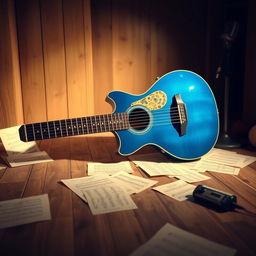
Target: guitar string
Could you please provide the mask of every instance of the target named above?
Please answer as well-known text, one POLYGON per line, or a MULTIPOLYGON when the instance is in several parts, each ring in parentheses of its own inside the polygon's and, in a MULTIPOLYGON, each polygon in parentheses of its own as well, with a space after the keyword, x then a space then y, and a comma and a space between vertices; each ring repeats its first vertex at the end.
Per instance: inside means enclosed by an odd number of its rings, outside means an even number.
MULTIPOLYGON (((90 127, 82 125, 82 120, 79 121, 81 121, 81 125, 74 125, 71 120, 71 119, 67 119, 66 121, 70 121, 70 124, 67 124, 68 128, 69 129, 65 129, 68 136, 69 136, 69 132, 74 134, 74 132, 78 134, 81 132, 84 134, 104 131, 104 127, 98 127, 98 126, 100 122, 106 124, 100 120, 95 119, 98 117, 103 117, 101 116, 93 116, 87 118, 94 119, 96 120, 90 120, 90 127), (70 130, 71 128, 72 132, 70 130), (83 131, 86 130, 86 132, 83 131), (95 125, 96 122, 96 127, 95 125)), ((157 114, 154 119, 154 123, 153 126, 165 125, 170 123, 171 120, 172 125, 173 124, 177 124, 181 122, 179 118, 174 118, 179 113, 176 111, 171 109, 171 111, 167 110, 163 111, 158 111, 158 114, 161 113, 165 112, 172 113, 170 112, 177 114, 174 116, 172 115, 170 120, 169 115, 167 119, 164 119, 163 115, 163 113, 161 118, 157 114)), ((143 118, 137 117, 141 115, 136 114, 136 120, 141 122, 137 125, 136 124, 136 128, 142 128, 146 125, 149 124, 148 118, 145 119, 145 113, 142 109, 141 114, 143 118), (142 121, 146 120, 143 124, 142 121)), ((48 134, 52 135, 53 131, 57 136, 57 133, 61 132, 62 133, 63 131, 63 127, 56 127, 60 129, 56 131, 56 128, 52 127, 53 128, 47 127, 48 133, 48 134)), ((107 123, 107 126, 117 126, 121 124, 119 123, 114 123, 112 119, 112 125, 111 123, 107 123)), ((31 134, 34 138, 37 136, 34 136, 35 131, 32 130, 30 136, 31 134)), ((57 121, 50 121, 53 122, 60 122, 63 120, 59 120, 57 121)), ((111 127, 106 127, 106 125, 104 125, 106 131, 108 131, 106 128, 110 128, 111 127)), ((76 119, 72 119, 72 120, 76 120, 76 124, 78 118, 74 118, 76 119)), ((113 113, 116 114, 123 114, 121 113, 113 113)), ((119 127, 120 130, 124 127, 119 127)), ((50 122, 46 122, 44 123, 48 123, 50 122)), ((116 127, 117 129, 118 131, 118 127, 116 127)))
MULTIPOLYGON (((71 130, 69 129, 65 130, 65 132, 62 131, 61 134, 57 134, 61 131, 58 132, 52 131, 47 132, 49 138, 54 138, 70 136, 87 134, 101 132, 113 131, 118 130, 126 130, 130 128, 138 129, 138 130, 145 127, 145 130, 149 124, 149 122, 148 122, 144 124, 146 125, 142 125, 142 122, 141 124, 134 127, 131 126, 127 127, 117 128, 111 127, 113 129, 110 129, 110 127, 107 127, 109 129, 98 129, 97 126, 88 128, 85 132, 82 131, 77 128, 71 130), (81 134, 79 132, 80 130, 81 134)), ((164 122, 156 123, 155 121, 153 125, 150 125, 154 127, 157 126, 169 125, 171 123, 169 122, 164 122)), ((31 131, 29 135, 28 133, 27 135, 30 139, 31 137, 35 139, 33 140, 41 139, 39 138, 35 137, 38 135, 36 133, 35 136, 33 131, 31 131)), ((180 122, 172 122, 172 124, 180 124, 180 122)), ((42 139, 46 139, 42 136, 46 134, 40 134, 42 139)))
MULTIPOLYGON (((121 125, 125 123, 115 122, 104 123, 104 125, 100 124, 103 123, 99 121, 99 122, 96 121, 88 124, 88 122, 86 126, 81 124, 76 125, 72 124, 67 124, 67 130, 68 129, 77 129, 90 126, 94 128, 99 126, 103 127, 104 126, 110 126, 121 125)), ((175 118, 177 117, 171 118, 168 116, 161 116, 163 117, 156 116, 154 119, 154 124, 161 123, 167 123, 169 124, 170 122, 174 124, 180 123, 180 118, 175 118)), ((135 118, 129 121, 127 120, 128 123, 136 122, 139 124, 143 125, 150 122, 149 119, 150 118, 135 118)), ((41 128, 44 129, 49 130, 49 132, 55 132, 56 130, 56 128, 63 129, 63 127, 49 127, 45 128, 41 128)), ((32 127, 31 133, 33 133, 33 129, 32 127)), ((66 127, 64 127, 65 128, 66 130, 66 127)))
MULTIPOLYGON (((118 125, 123 123, 118 122, 114 122, 113 120, 107 123, 105 122, 95 120, 95 121, 89 123, 88 122, 86 126, 83 124, 74 125, 73 123, 67 124, 67 128, 71 127, 71 128, 75 129, 83 127, 91 126, 95 126, 103 125, 101 126, 112 125, 118 125), (104 125, 100 124, 103 123, 104 125)), ((167 121, 169 124, 170 120, 172 123, 176 123, 176 121, 180 121, 180 118, 177 118, 177 116, 173 116, 171 117, 167 116, 167 117, 162 115, 161 117, 159 116, 155 116, 154 121, 154 123, 159 122, 163 122, 167 121)), ((137 117, 134 118, 130 121, 129 122, 135 121, 140 123, 144 121, 148 123, 149 118, 145 118, 143 115, 143 118, 137 117)), ((57 129, 53 127, 47 127, 41 129, 46 129, 50 131, 54 131, 57 129)), ((64 128, 60 126, 56 128, 62 128, 62 129, 64 128)), ((33 127, 32 130, 31 132, 33 132, 33 127)))

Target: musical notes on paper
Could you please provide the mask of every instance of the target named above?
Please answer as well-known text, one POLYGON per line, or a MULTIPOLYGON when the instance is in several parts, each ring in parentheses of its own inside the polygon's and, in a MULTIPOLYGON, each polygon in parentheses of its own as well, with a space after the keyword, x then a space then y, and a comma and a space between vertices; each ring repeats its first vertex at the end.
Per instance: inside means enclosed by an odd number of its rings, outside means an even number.
POLYGON ((132 173, 133 171, 129 162, 130 161, 122 161, 124 162, 114 163, 88 163, 88 175, 103 174, 113 175, 114 174, 120 171, 123 171, 128 173, 132 173))
POLYGON ((132 256, 156 255, 167 256, 173 255, 178 256, 189 256, 193 255, 202 256, 208 255, 206 256, 231 256, 235 255, 236 251, 235 249, 231 248, 209 240, 179 228, 167 223, 147 242, 129 255, 132 256))
POLYGON ((150 176, 156 176, 165 175, 178 178, 185 180, 189 182, 196 182, 202 180, 207 179, 205 176, 197 175, 198 172, 216 172, 234 175, 238 175, 241 168, 242 168, 256 161, 256 157, 249 156, 226 150, 219 149, 213 148, 210 152, 198 160, 189 162, 179 162, 168 159, 164 157, 159 153, 148 154, 131 156, 130 160, 134 162, 136 166, 137 166, 147 173, 150 176), (198 179, 194 178, 198 176, 198 179))
POLYGON ((26 165, 39 163, 53 161, 45 151, 40 151, 36 143, 34 142, 24 142, 20 140, 19 134, 18 130, 20 126, 15 126, 10 128, 2 129, 0 131, 0 137, 8 156, 2 156, 3 160, 11 167, 14 167, 26 165))
POLYGON ((99 186, 95 186, 94 188, 85 188, 81 191, 85 196, 88 202, 91 211, 94 215, 113 212, 125 210, 129 210, 136 209, 137 207, 127 192, 122 187, 115 184, 112 185, 99 186))
POLYGON ((4 228, 16 226, 36 222, 46 220, 50 220, 51 218, 49 203, 48 194, 43 194, 45 195, 33 196, 19 199, 15 199, 3 201, 0 202, 0 228, 4 228))
POLYGON ((64 184, 75 193, 82 199, 89 204, 89 206, 93 214, 99 214, 123 210, 128 210, 137 208, 137 207, 130 196, 131 194, 138 193, 156 184, 158 182, 152 180, 141 177, 135 176, 126 172, 122 171, 117 173, 112 176, 105 174, 96 175, 83 177, 82 178, 68 179, 60 180, 64 184))
POLYGON ((121 184, 124 184, 125 187, 127 187, 128 191, 130 194, 135 193, 137 193, 141 192, 146 189, 154 185, 159 181, 152 180, 145 178, 129 174, 128 174, 124 172, 119 172, 112 176, 112 178, 121 184))
POLYGON ((190 196, 191 197, 196 186, 189 184, 182 180, 178 180, 167 184, 158 186, 153 188, 153 189, 162 193, 179 201, 187 200, 190 196))
POLYGON ((18 129, 19 131, 20 126, 16 126, 12 127, 3 129, 0 129, 0 137, 6 151, 8 155, 9 156, 23 153, 27 153, 39 151, 39 149, 36 143, 34 142, 24 142, 20 140, 19 133, 18 129))

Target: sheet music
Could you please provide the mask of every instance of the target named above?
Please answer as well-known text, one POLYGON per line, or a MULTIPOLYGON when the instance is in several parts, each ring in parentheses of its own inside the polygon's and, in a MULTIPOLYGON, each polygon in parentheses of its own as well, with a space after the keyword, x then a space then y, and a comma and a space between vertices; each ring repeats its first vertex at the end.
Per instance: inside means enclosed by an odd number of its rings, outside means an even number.
POLYGON ((53 161, 53 159, 49 157, 49 155, 44 151, 40 151, 38 152, 26 153, 14 155, 9 156, 6 158, 8 162, 8 164, 12 167, 22 166, 24 165, 40 163, 53 161))
POLYGON ((0 202, 0 228, 4 228, 16 226, 45 220, 50 220, 51 218, 49 203, 48 194, 43 195, 35 196, 18 199, 8 200, 0 202))
POLYGON ((167 223, 147 242, 132 253, 131 252, 130 256, 168 256, 172 255, 177 256, 189 256, 193 255, 202 256, 231 256, 235 255, 236 251, 235 249, 222 245, 186 231, 167 223))
POLYGON ((129 162, 130 161, 122 161, 124 162, 114 163, 88 163, 88 175, 92 175, 106 173, 104 174, 112 175, 120 171, 123 171, 128 173, 132 173, 133 171, 133 170, 129 162))
POLYGON ((19 131, 20 126, 16 126, 12 127, 3 129, 0 129, 0 137, 6 151, 8 155, 9 156, 17 154, 35 152, 40 150, 35 142, 24 142, 20 140, 19 134, 18 129, 19 131))
POLYGON ((199 173, 197 172, 191 172, 189 173, 182 174, 180 175, 176 175, 175 177, 181 180, 185 181, 189 183, 197 182, 210 179, 210 177, 199 173))
POLYGON ((129 195, 122 187, 115 184, 111 185, 97 186, 89 188, 85 188, 81 191, 85 196, 88 202, 91 211, 94 215, 107 213, 125 210, 130 210, 138 208, 129 195))
POLYGON ((86 198, 82 191, 83 190, 87 188, 93 188, 99 186, 103 186, 115 184, 115 181, 110 178, 110 176, 106 175, 92 175, 94 176, 89 176, 78 178, 68 179, 64 179, 60 181, 63 183, 76 194, 82 199, 86 202, 87 202, 86 198))
POLYGON ((196 186, 189 184, 182 180, 177 180, 179 181, 174 181, 174 182, 163 185, 157 186, 158 187, 153 187, 153 189, 162 193, 179 201, 182 201, 187 199, 191 196, 192 196, 194 190, 196 186))
POLYGON ((222 164, 216 163, 218 162, 213 162, 206 160, 201 160, 201 161, 197 163, 196 168, 197 168, 201 170, 215 172, 224 173, 234 175, 238 175, 240 170, 240 168, 235 167, 222 164))
POLYGON ((126 173, 127 172, 119 172, 112 176, 113 180, 114 179, 119 183, 123 184, 128 187, 129 190, 127 191, 131 194, 134 193, 138 193, 158 183, 158 181, 152 180, 126 173))

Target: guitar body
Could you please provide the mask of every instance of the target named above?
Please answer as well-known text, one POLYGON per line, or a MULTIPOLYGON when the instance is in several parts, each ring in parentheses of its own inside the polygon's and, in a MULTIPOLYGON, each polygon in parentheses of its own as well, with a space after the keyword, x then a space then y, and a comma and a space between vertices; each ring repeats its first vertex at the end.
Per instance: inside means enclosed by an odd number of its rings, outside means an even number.
POLYGON ((199 158, 211 150, 215 144, 218 136, 219 128, 219 123, 218 112, 214 96, 206 81, 194 72, 183 70, 178 70, 166 74, 156 81, 148 91, 140 95, 134 95, 118 91, 109 92, 108 98, 112 100, 115 106, 114 113, 120 113, 124 112, 128 113, 130 124, 131 125, 129 129, 117 131, 114 132, 117 136, 119 140, 119 153, 122 155, 130 155, 146 145, 152 145, 157 147, 173 157, 184 160, 191 160, 199 158))

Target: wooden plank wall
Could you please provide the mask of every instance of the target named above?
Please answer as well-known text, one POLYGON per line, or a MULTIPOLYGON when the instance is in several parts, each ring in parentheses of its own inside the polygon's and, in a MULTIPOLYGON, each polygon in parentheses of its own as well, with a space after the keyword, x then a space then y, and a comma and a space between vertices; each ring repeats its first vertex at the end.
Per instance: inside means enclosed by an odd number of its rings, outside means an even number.
POLYGON ((0 128, 26 123, 107 113, 111 113, 112 107, 104 101, 107 93, 113 90, 121 90, 136 94, 144 92, 154 82, 155 78, 175 69, 190 69, 204 76, 205 72, 207 40, 206 32, 207 26, 207 1, 202 0, 192 1, 187 0, 179 1, 157 0, 74 0, 0 0, 1 10, 0 77, 1 81, 0 92, 0 128), (6 39, 4 44, 2 38, 6 39))

